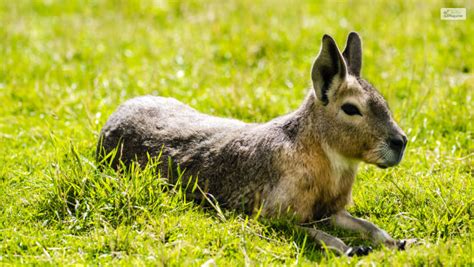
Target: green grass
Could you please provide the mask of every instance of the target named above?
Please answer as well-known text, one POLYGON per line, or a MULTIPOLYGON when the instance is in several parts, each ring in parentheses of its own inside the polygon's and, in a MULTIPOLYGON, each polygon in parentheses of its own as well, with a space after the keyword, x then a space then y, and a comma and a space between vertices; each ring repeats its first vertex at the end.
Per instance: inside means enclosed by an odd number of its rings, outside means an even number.
MULTIPOLYGON (((474 148, 472 137, 474 74, 474 33, 473 4, 469 1, 353 1, 349 2, 283 1, 33 1, 0 1, 0 264, 102 264, 199 265, 211 259, 219 265, 343 265, 347 264, 454 265, 473 264, 473 242, 472 237, 474 210, 473 166, 474 148), (354 203, 349 209, 352 213, 376 223, 397 238, 419 238, 420 245, 401 253, 380 247, 367 257, 349 258, 323 254, 306 237, 284 222, 259 221, 228 211, 207 210, 186 200, 178 188, 171 188, 150 168, 117 174, 109 170, 97 171, 94 159, 95 145, 100 128, 118 105, 128 98, 145 94, 172 96, 203 112, 250 121, 262 122, 297 108, 310 86, 309 71, 324 32, 333 35, 341 47, 351 30, 358 31, 363 38, 364 58, 362 75, 375 85, 386 97, 400 126, 407 132, 410 141, 405 159, 398 167, 386 170, 364 165, 359 172, 353 193, 354 203), (467 7, 466 21, 440 21, 441 7, 467 7)), ((338 233, 351 244, 363 242, 353 233, 338 233)))

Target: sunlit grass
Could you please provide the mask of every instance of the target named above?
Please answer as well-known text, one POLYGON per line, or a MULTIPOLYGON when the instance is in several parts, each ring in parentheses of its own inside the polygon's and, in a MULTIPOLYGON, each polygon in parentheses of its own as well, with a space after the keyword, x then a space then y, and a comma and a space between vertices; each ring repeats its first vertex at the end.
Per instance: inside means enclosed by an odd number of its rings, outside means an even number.
MULTIPOLYGON (((472 140, 474 67, 472 2, 464 1, 432 1, 424 3, 413 1, 336 2, 294 1, 1 1, 0 6, 0 263, 117 264, 199 265, 211 259, 219 265, 292 264, 350 264, 366 263, 422 265, 460 265, 472 262, 472 241, 474 190, 472 182, 474 146, 472 140), (263 122, 297 108, 310 86, 309 71, 324 33, 332 34, 342 48, 348 32, 357 30, 363 38, 364 57, 362 75, 379 89, 387 99, 396 118, 409 137, 408 153, 400 166, 386 171, 363 165, 355 183, 351 212, 376 223, 397 238, 417 237, 421 244, 408 251, 398 252, 380 248, 367 257, 351 259, 324 255, 302 234, 283 222, 262 222, 228 211, 218 212, 188 202, 179 190, 170 189, 152 168, 117 174, 110 170, 97 170, 94 154, 98 133, 108 117, 121 102, 134 96, 149 94, 175 97, 203 112, 250 121, 263 122), (466 21, 441 21, 440 7, 467 7, 468 15, 466 21)), ((350 243, 364 242, 351 233, 340 233, 350 243)))

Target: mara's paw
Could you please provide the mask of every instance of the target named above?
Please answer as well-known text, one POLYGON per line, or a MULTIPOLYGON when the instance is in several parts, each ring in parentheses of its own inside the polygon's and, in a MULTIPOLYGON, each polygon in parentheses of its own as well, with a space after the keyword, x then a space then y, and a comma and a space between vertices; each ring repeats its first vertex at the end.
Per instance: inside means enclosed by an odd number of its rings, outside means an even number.
POLYGON ((363 256, 368 255, 371 251, 372 253, 372 247, 368 246, 357 246, 355 247, 350 247, 344 254, 350 257, 355 256, 363 256))
POLYGON ((399 250, 404 250, 413 245, 417 243, 417 239, 404 239, 402 240, 398 240, 396 246, 398 249, 399 250))
POLYGON ((392 249, 403 250, 404 250, 411 246, 417 242, 417 239, 410 239, 394 240, 392 239, 385 242, 385 246, 392 249))

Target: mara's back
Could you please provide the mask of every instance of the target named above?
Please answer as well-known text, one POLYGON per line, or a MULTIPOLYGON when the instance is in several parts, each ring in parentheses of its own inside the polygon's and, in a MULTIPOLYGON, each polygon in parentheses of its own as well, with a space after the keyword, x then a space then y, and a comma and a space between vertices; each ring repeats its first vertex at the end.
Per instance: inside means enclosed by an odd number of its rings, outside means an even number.
MULTIPOLYGON (((213 195, 222 205, 226 205, 247 210, 253 206, 255 198, 266 190, 265 185, 278 176, 277 171, 272 165, 280 145, 285 143, 278 131, 278 122, 267 124, 249 124, 233 119, 221 118, 203 114, 172 98, 145 96, 132 99, 124 103, 109 118, 102 130, 97 152, 99 159, 117 148, 117 153, 114 160, 113 166, 119 166, 119 160, 127 165, 134 161, 144 166, 149 159, 156 157, 161 153, 161 175, 174 182, 178 175, 174 172, 168 173, 170 169, 174 171, 179 167, 185 174, 181 177, 186 180, 191 176, 198 179, 198 183, 203 190, 213 195), (167 166, 170 161, 173 166, 167 166), (280 139, 278 143, 274 141, 280 139)), ((196 198, 201 194, 196 192, 196 198)))

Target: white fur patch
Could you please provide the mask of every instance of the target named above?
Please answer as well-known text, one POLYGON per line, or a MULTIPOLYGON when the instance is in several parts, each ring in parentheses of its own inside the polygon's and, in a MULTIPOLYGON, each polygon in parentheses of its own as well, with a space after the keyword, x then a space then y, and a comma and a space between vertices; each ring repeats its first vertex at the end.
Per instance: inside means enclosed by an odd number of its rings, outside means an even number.
POLYGON ((346 76, 347 87, 351 88, 356 87, 360 87, 360 86, 357 80, 354 76, 350 75, 346 76))
POLYGON ((355 173, 358 167, 358 163, 356 160, 352 160, 342 155, 336 151, 331 148, 327 144, 323 143, 322 146, 323 149, 330 162, 333 173, 334 181, 336 186, 338 186, 342 177, 345 173, 350 172, 355 173))

